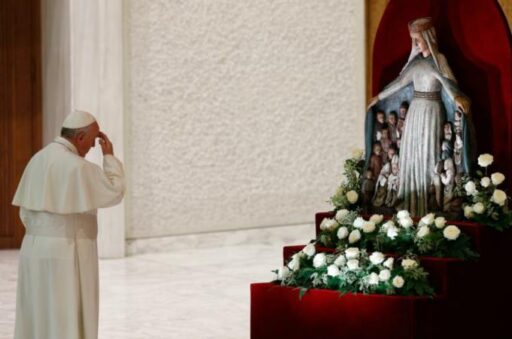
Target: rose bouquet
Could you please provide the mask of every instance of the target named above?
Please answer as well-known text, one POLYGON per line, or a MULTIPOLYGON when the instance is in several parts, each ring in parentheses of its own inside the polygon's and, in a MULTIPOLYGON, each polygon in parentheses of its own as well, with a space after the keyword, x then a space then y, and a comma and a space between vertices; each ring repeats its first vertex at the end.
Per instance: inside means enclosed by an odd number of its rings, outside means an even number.
POLYGON ((508 201, 510 198, 499 186, 505 181, 505 175, 499 172, 492 173, 489 177, 488 172, 488 168, 493 162, 493 156, 489 154, 481 154, 478 159, 478 164, 482 168, 476 171, 476 177, 464 177, 463 182, 466 200, 463 206, 464 210, 464 216, 469 219, 494 228, 500 231, 512 227, 512 213, 508 207, 508 201))
POLYGON ((347 159, 344 164, 344 173, 343 171, 344 178, 342 181, 335 194, 331 197, 330 202, 334 205, 336 209, 345 209, 356 210, 360 207, 361 183, 360 178, 364 165, 363 154, 363 150, 354 150, 351 158, 347 159))
POLYGON ((316 253, 314 244, 309 244, 301 251, 293 255, 286 266, 274 271, 277 275, 276 280, 283 286, 295 286, 301 288, 301 296, 310 288, 320 288, 337 290, 343 293, 373 293, 391 295, 408 295, 431 296, 435 293, 427 279, 428 274, 420 265, 417 259, 408 256, 400 259, 386 256, 380 252, 374 252, 369 255, 366 250, 355 247, 351 247, 334 254, 316 253))

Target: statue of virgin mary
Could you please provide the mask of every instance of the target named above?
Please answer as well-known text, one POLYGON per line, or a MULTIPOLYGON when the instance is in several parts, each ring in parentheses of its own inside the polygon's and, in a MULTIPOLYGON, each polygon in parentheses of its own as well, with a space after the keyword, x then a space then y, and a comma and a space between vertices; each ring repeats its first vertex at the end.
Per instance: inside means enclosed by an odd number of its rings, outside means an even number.
POLYGON ((376 142, 375 131, 376 111, 388 113, 397 111, 404 102, 410 103, 403 125, 398 146, 399 160, 399 184, 397 205, 388 207, 396 209, 407 209, 412 215, 421 216, 429 212, 443 211, 448 212, 451 208, 439 192, 443 192, 442 182, 438 179, 442 174, 443 168, 456 168, 458 177, 468 172, 471 161, 470 150, 471 143, 469 123, 470 100, 461 91, 444 55, 439 52, 435 29, 431 18, 420 18, 409 23, 409 31, 412 42, 411 53, 405 65, 397 78, 382 90, 370 103, 365 127, 367 164, 370 157, 371 147, 376 142), (451 122, 455 128, 455 145, 450 152, 442 152, 442 143, 444 138, 443 127, 446 122, 451 122))

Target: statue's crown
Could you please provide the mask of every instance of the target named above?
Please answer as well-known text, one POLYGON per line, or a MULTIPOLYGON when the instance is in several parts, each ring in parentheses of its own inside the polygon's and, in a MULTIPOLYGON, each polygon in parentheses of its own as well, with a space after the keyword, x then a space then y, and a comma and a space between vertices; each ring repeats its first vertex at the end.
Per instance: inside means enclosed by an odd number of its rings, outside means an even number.
POLYGON ((423 17, 425 18, 420 18, 410 21, 408 25, 410 33, 418 33, 424 31, 433 27, 433 22, 431 17, 423 17))

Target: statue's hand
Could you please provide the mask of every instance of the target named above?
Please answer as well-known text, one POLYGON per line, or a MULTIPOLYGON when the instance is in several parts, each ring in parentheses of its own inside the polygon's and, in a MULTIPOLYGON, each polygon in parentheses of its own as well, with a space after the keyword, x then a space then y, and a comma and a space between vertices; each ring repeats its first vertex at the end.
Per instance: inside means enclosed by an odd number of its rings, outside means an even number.
POLYGON ((379 101, 378 96, 374 96, 376 97, 373 97, 368 105, 367 110, 369 110, 374 106, 376 105, 378 101, 379 101))
POLYGON ((461 96, 457 96, 456 98, 455 96, 455 101, 457 108, 465 114, 467 114, 469 113, 471 104, 470 100, 466 97, 461 96))

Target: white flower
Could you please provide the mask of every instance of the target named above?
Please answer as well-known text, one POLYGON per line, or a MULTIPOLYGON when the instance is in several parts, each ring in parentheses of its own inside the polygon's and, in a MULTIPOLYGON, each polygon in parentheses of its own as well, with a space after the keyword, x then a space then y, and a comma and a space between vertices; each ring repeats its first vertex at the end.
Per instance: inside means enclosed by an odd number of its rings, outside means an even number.
POLYGON ((330 276, 334 277, 339 276, 340 272, 339 268, 335 265, 334 264, 329 266, 328 265, 327 271, 327 275, 330 276))
POLYGON ((327 260, 325 253, 317 253, 313 259, 313 266, 316 268, 318 268, 325 265, 326 263, 326 258, 327 260))
POLYGON ((372 264, 377 265, 381 264, 384 260, 385 259, 383 254, 380 252, 373 252, 370 256, 369 258, 372 264))
POLYGON ((404 228, 409 228, 413 225, 413 221, 412 218, 408 217, 406 217, 399 219, 399 221, 400 225, 404 228))
POLYGON ((430 232, 430 230, 428 226, 422 226, 418 229, 417 236, 418 238, 422 238, 429 234, 430 232))
POLYGON ((308 257, 312 257, 316 252, 316 249, 314 244, 312 243, 310 244, 309 244, 302 249, 302 252, 306 254, 308 257))
POLYGON ((362 228, 365 222, 366 222, 362 217, 358 217, 354 220, 353 225, 356 228, 362 228))
POLYGON ((362 149, 356 148, 352 150, 352 158, 357 159, 358 159, 362 158, 364 151, 362 149))
POLYGON ((371 285, 377 285, 379 282, 379 275, 377 275, 377 273, 372 272, 368 277, 368 284, 371 285))
POLYGON ((500 206, 504 206, 507 199, 507 196, 505 192, 501 190, 497 189, 495 189, 493 194, 491 200, 500 206))
POLYGON ((505 179, 505 177, 502 173, 498 172, 491 174, 491 178, 493 185, 495 185, 496 186, 501 184, 505 179))
POLYGON ((397 228, 393 226, 394 227, 389 227, 386 233, 388 238, 392 239, 393 241, 398 235, 398 230, 397 228))
POLYGON ((300 258, 297 256, 293 256, 291 261, 288 263, 288 267, 293 271, 296 271, 300 269, 300 258))
POLYGON ((418 262, 416 260, 410 259, 403 259, 402 262, 402 267, 406 270, 412 269, 417 267, 418 266, 418 262))
POLYGON ((474 212, 478 214, 482 214, 485 210, 485 207, 483 203, 479 202, 475 204, 474 204, 472 208, 474 212))
POLYGON ((490 178, 488 177, 483 177, 480 181, 481 186, 485 188, 489 186, 491 182, 490 178))
POLYGON ((281 280, 280 281, 287 279, 290 274, 290 271, 288 267, 284 266, 279 269, 278 268, 277 276, 277 280, 281 280))
POLYGON ((493 157, 491 154, 485 153, 487 154, 483 154, 478 157, 478 162, 479 166, 483 167, 487 167, 493 163, 493 157))
POLYGON ((335 265, 339 267, 341 267, 345 265, 346 263, 346 259, 344 255, 339 255, 334 262, 334 266, 335 265))
POLYGON ((424 225, 430 225, 434 222, 435 218, 435 215, 432 213, 430 213, 428 214, 422 218, 421 217, 420 223, 424 225))
POLYGON ((362 228, 364 233, 371 233, 375 231, 376 227, 374 222, 368 221, 367 223, 366 221, 362 228))
POLYGON ((455 240, 459 237, 460 233, 461 233, 459 228, 457 226, 451 225, 449 226, 448 226, 443 230, 443 234, 446 239, 451 240, 455 240))
POLYGON ((466 191, 467 195, 473 195, 477 193, 476 186, 474 182, 472 181, 468 181, 464 186, 464 187, 466 191))
POLYGON ((359 261, 356 259, 351 259, 347 261, 347 266, 349 269, 350 270, 355 270, 359 268, 359 261))
POLYGON ((390 228, 395 227, 395 225, 393 221, 391 220, 389 220, 381 226, 381 230, 386 231, 390 228))
POLYGON ((353 204, 357 202, 358 198, 358 193, 356 191, 352 190, 346 193, 347 200, 348 200, 350 204, 353 204))
POLYGON ((340 222, 348 215, 349 211, 346 209, 340 209, 336 214, 335 219, 339 222, 340 222))
POLYGON ((392 268, 393 270, 394 258, 392 257, 389 258, 382 264, 386 267, 391 270, 392 268))
POLYGON ((320 225, 320 229, 323 230, 329 230, 335 227, 337 224, 336 220, 328 218, 324 218, 321 223, 320 225))
POLYGON ((382 222, 383 220, 383 215, 382 215, 375 214, 370 217, 369 221, 373 222, 374 224, 378 224, 382 222))
POLYGON ((399 219, 406 218, 410 216, 409 212, 406 210, 402 210, 397 213, 397 216, 399 219))
POLYGON ((360 240, 361 236, 361 234, 359 230, 353 230, 349 235, 349 243, 352 244, 360 240))
POLYGON ((435 226, 439 229, 441 229, 445 227, 446 223, 446 219, 443 217, 437 217, 435 220, 435 226))
POLYGON ((345 239, 348 235, 348 228, 344 226, 343 226, 338 229, 337 234, 338 239, 343 240, 341 239, 345 239))
POLYGON ((359 257, 360 252, 359 248, 355 247, 350 247, 345 250, 345 255, 347 259, 355 259, 359 257))
POLYGON ((393 286, 397 288, 402 288, 405 282, 403 278, 400 276, 398 275, 394 277, 392 281, 393 286))
POLYGON ((381 270, 379 274, 379 280, 382 281, 388 281, 390 279, 391 275, 391 274, 390 270, 386 269, 382 270, 381 270))
POLYGON ((464 215, 466 218, 471 219, 473 216, 473 207, 469 205, 468 205, 464 207, 464 215))

